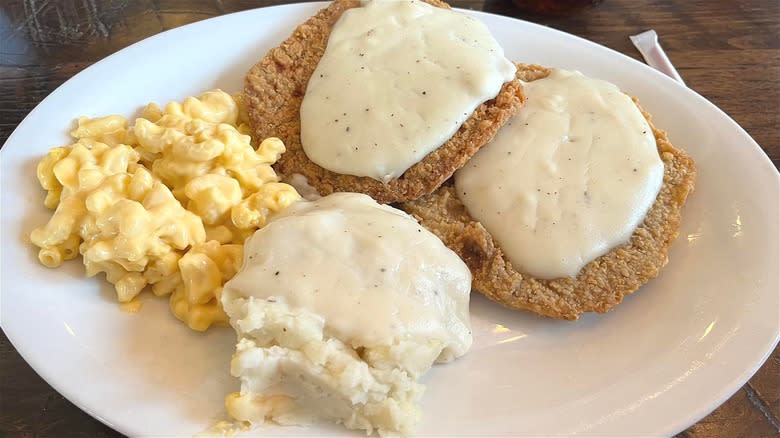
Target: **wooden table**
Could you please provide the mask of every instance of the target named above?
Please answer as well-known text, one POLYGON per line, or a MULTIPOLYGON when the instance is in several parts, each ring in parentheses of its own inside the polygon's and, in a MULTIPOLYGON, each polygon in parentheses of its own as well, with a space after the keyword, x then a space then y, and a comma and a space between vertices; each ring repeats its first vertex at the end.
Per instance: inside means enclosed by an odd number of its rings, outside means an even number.
MULTIPOLYGON (((651 28, 657 31, 669 56, 689 86, 716 104, 743 126, 764 149, 776 166, 780 166, 780 129, 778 107, 780 100, 780 2, 773 0, 644 0, 606 0, 597 7, 570 17, 548 18, 530 15, 520 10, 507 0, 453 1, 452 5, 528 19, 589 39, 640 60, 627 36, 651 28)), ((98 2, 94 0, 4 0, 0 6, 0 144, 4 142, 23 117, 46 96, 67 79, 102 58, 132 43, 167 29, 226 13, 286 2, 282 1, 216 0, 110 0, 98 2)), ((20 357, 4 335, 0 332, 0 436, 66 436, 113 437, 119 435, 81 411, 53 390, 20 357)), ((685 437, 780 437, 780 349, 776 349, 755 376, 722 406, 680 435, 685 437)))

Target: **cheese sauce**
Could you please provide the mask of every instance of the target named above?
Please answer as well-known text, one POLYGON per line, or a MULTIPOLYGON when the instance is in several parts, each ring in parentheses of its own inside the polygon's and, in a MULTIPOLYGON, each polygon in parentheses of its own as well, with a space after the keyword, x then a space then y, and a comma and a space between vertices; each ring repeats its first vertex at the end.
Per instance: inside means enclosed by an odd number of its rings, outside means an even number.
POLYGON ((364 6, 346 10, 332 29, 326 50, 308 84, 301 108, 301 142, 308 159, 323 167, 337 173, 368 177, 385 182, 397 177, 451 137, 480 104, 496 96, 504 83, 514 78, 515 68, 483 23, 465 14, 434 7, 420 1, 374 0, 364 6))
POLYGON ((548 77, 524 84, 527 102, 513 119, 455 175, 456 191, 471 215, 485 226, 517 270, 544 279, 575 276, 588 263, 628 240, 653 204, 662 184, 664 168, 650 127, 632 100, 611 83, 587 77, 577 72, 554 70, 548 77))
POLYGON ((337 193, 312 202, 302 201, 292 205, 246 241, 244 249, 244 264, 240 271, 225 287, 225 295, 270 299, 283 296, 290 307, 306 309, 324 318, 325 330, 348 345, 368 347, 394 345, 396 340, 426 339, 444 346, 440 359, 445 361, 464 354, 472 342, 468 310, 471 276, 465 264, 435 236, 402 211, 379 204, 364 194, 337 193))

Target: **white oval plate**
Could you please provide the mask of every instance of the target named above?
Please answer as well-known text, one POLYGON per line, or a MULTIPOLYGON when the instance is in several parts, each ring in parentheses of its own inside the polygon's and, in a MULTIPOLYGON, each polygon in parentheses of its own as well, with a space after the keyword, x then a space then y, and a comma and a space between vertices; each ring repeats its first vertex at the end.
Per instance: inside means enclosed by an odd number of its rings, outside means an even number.
MULTIPOLYGON (((424 416, 417 432, 421 435, 670 435, 697 421, 734 393, 755 372, 779 340, 778 247, 779 175, 761 149, 734 121, 702 97, 649 68, 609 49, 552 29, 504 17, 471 12, 487 23, 513 60, 574 69, 613 82, 640 99, 675 144, 687 150, 698 163, 697 187, 685 208, 680 236, 671 247, 669 266, 657 278, 608 315, 587 315, 577 322, 556 321, 505 310, 475 294, 472 307, 475 342, 470 354, 450 365, 436 367, 425 377, 424 416)), ((78 406, 115 429, 129 435, 179 436, 196 434, 224 416, 223 397, 238 387, 227 371, 234 337, 230 329, 214 329, 203 335, 188 330, 170 315, 166 300, 146 297, 141 313, 132 315, 119 311, 112 289, 102 280, 85 278, 82 264, 76 260, 55 271, 41 266, 25 236, 49 217, 35 177, 35 165, 50 147, 63 144, 75 118, 81 115, 132 114, 149 101, 161 103, 217 87, 238 92, 247 69, 323 4, 298 4, 242 12, 199 22, 156 35, 121 51, 83 71, 52 93, 21 123, 2 148, 2 230, 2 328, 24 358, 50 384, 78 406)), ((278 435, 344 435, 339 427, 283 428, 268 426, 254 432, 278 435)))

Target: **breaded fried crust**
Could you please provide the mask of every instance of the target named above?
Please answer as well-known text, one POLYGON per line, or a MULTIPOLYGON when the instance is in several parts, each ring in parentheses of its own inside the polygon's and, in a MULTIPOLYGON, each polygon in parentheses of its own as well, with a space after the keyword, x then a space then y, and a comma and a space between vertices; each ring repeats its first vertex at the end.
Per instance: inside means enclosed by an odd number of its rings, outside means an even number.
MULTIPOLYGON (((509 308, 531 311, 549 317, 575 320, 584 312, 607 312, 622 301, 623 297, 631 293, 656 276, 667 261, 668 248, 678 234, 681 211, 688 195, 694 189, 695 167, 692 159, 670 143, 665 132, 657 129, 650 121, 651 116, 639 107, 652 128, 665 169, 661 190, 641 225, 635 231, 628 242, 616 248, 585 266, 575 278, 544 280, 516 271, 486 229, 471 217, 450 182, 432 194, 419 200, 402 204, 401 208, 418 218, 423 226, 432 231, 463 259, 473 273, 473 288, 495 301, 509 308)), ((538 66, 521 66, 517 76, 525 82, 548 76, 551 70, 538 66)))
MULTIPOLYGON (((496 98, 480 105, 450 140, 411 167, 399 177, 385 184, 371 178, 340 174, 325 169, 309 160, 302 147, 300 136, 300 108, 308 82, 325 50, 332 27, 345 10, 361 5, 358 1, 337 0, 298 27, 279 47, 273 49, 250 70, 246 78, 244 91, 248 99, 248 111, 256 138, 279 137, 284 141, 287 150, 273 167, 279 173, 287 177, 297 173, 306 177, 309 183, 322 195, 340 191, 359 192, 368 194, 381 203, 399 202, 413 200, 434 191, 495 135, 498 129, 513 115, 523 102, 522 87, 518 80, 505 83, 496 98)), ((426 0, 436 7, 449 8, 446 3, 436 0, 426 0)))

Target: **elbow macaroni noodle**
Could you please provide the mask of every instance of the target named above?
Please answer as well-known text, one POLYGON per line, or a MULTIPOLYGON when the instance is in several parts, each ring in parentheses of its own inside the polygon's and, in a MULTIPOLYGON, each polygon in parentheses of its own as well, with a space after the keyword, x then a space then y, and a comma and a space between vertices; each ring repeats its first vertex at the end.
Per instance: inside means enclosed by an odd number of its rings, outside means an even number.
POLYGON ((232 96, 218 90, 206 92, 198 98, 189 97, 181 103, 171 102, 162 109, 154 104, 147 105, 131 127, 124 117, 114 115, 92 119, 81 117, 71 135, 76 141, 68 146, 52 148, 36 167, 38 180, 47 193, 44 206, 55 211, 47 224, 31 232, 31 242, 39 247, 39 261, 52 269, 81 254, 88 277, 103 272, 116 289, 118 301, 128 303, 147 287, 157 296, 169 295, 172 313, 194 330, 204 331, 213 324, 227 324, 227 318, 218 301, 223 284, 235 275, 242 261, 243 241, 266 222, 269 215, 280 211, 301 198, 293 187, 279 182, 271 166, 286 149, 280 139, 266 138, 256 148, 251 144, 242 95, 232 96))
POLYGON ((194 330, 205 330, 213 323, 227 324, 228 320, 226 315, 218 304, 223 284, 234 276, 241 266, 243 254, 243 244, 221 244, 214 240, 195 246, 177 262, 184 283, 174 291, 170 299, 171 310, 177 318, 188 323, 194 330))

